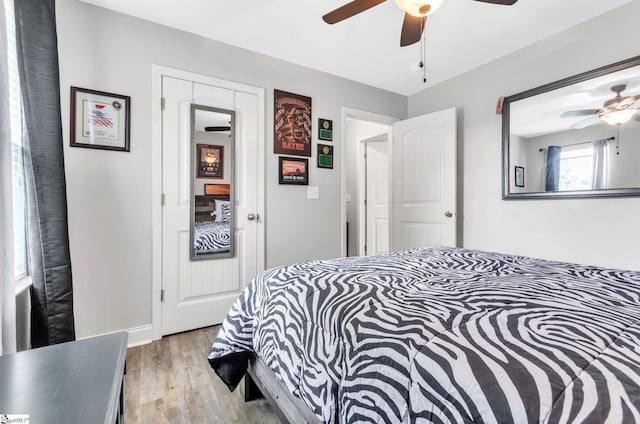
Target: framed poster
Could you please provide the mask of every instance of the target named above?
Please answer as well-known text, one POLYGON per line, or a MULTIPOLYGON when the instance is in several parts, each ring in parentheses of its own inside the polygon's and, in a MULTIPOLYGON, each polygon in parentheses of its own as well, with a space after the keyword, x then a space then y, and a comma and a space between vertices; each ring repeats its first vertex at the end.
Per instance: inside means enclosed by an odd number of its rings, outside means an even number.
POLYGON ((196 144, 196 160, 197 165, 196 178, 211 178, 222 179, 224 176, 224 146, 201 144, 196 144))
POLYGON ((320 168, 333 169, 333 146, 328 145, 318 144, 317 147, 317 166, 320 168))
POLYGON ((311 98, 304 96, 278 90, 274 90, 274 153, 304 156, 311 157, 311 118, 312 114, 311 105, 311 98))
POLYGON ((130 130, 130 97, 116 94, 76 87, 71 86, 71 111, 70 146, 130 152, 129 134, 130 130))
POLYGON ((279 157, 279 184, 308 185, 308 159, 288 157, 279 157))
POLYGON ((318 139, 324 141, 333 141, 332 134, 332 120, 320 118, 318 120, 318 139))
POLYGON ((515 166, 515 186, 518 187, 525 187, 525 168, 520 166, 515 166))

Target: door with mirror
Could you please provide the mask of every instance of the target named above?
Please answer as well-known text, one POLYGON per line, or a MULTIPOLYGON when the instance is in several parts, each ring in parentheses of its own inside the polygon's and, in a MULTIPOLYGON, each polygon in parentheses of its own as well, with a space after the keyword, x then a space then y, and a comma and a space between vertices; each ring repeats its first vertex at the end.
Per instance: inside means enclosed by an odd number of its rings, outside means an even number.
POLYGON ((259 154, 262 150, 263 137, 260 132, 262 93, 261 89, 237 91, 232 83, 211 84, 162 76, 162 95, 165 104, 162 113, 163 188, 164 204, 162 210, 162 287, 164 294, 162 305, 162 334, 170 334, 220 323, 244 287, 264 266, 263 233, 262 210, 261 194, 257 189, 263 185, 259 154))

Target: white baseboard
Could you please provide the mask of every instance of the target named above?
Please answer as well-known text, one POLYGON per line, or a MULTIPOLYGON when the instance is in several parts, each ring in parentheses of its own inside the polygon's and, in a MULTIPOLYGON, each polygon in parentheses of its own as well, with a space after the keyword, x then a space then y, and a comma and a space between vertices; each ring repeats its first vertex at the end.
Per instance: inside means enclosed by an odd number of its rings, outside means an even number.
MULTIPOLYGON (((128 333, 128 342, 127 347, 129 348, 151 343, 153 339, 152 334, 152 325, 146 325, 123 330, 128 333)), ((78 338, 79 340, 103 335, 112 334, 121 331, 112 332, 85 337, 78 338)))
POLYGON ((151 343, 153 339, 152 329, 152 325, 147 325, 128 329, 126 330, 129 336, 128 339, 128 348, 129 348, 146 344, 151 343))

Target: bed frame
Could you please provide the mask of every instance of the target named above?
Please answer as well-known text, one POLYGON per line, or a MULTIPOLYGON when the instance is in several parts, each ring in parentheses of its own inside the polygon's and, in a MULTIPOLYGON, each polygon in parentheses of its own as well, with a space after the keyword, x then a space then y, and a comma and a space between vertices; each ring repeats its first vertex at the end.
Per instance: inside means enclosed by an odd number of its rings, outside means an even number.
POLYGON ((271 405, 279 417, 284 423, 295 424, 307 423, 308 424, 321 424, 321 421, 315 416, 304 402, 292 395, 278 379, 273 371, 271 371, 262 359, 254 354, 250 359, 249 364, 248 371, 245 377, 245 402, 256 399, 263 396, 271 405))

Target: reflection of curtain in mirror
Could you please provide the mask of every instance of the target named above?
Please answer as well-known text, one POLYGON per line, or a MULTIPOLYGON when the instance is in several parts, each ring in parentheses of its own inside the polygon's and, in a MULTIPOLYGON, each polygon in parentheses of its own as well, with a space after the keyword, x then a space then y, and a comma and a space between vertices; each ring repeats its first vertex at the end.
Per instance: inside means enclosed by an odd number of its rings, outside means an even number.
POLYGON ((546 184, 546 172, 547 152, 547 148, 541 148, 537 151, 543 156, 540 160, 534 162, 536 166, 533 170, 534 174, 537 178, 538 182, 535 191, 542 191, 546 184))
POLYGON ((598 140, 593 142, 593 189, 595 190, 607 188, 608 162, 608 144, 606 140, 598 140))
POLYGON ((560 170, 560 160, 561 146, 550 146, 547 148, 546 159, 546 166, 545 191, 558 191, 559 186, 560 170))

